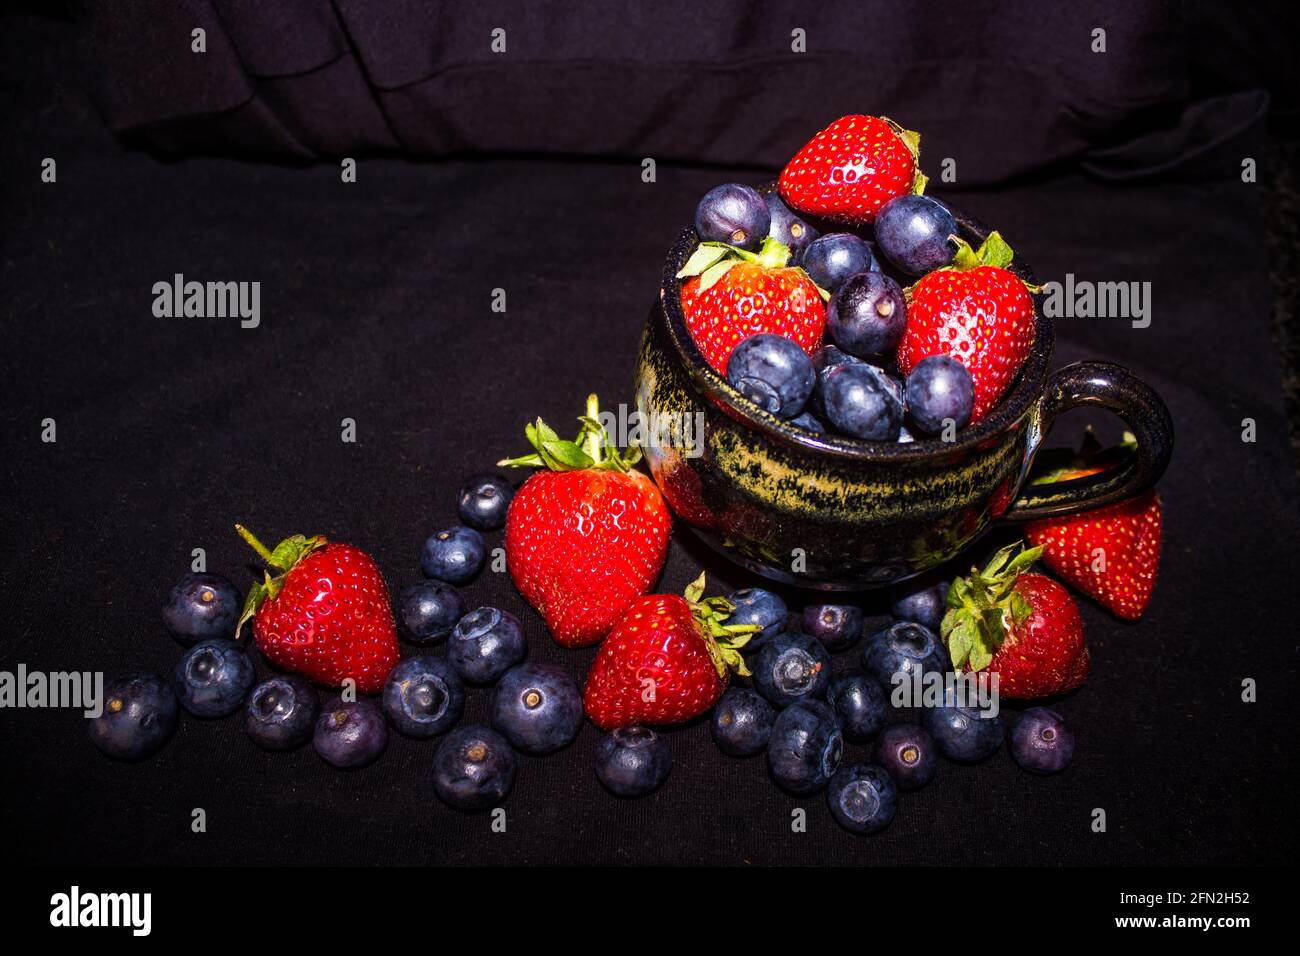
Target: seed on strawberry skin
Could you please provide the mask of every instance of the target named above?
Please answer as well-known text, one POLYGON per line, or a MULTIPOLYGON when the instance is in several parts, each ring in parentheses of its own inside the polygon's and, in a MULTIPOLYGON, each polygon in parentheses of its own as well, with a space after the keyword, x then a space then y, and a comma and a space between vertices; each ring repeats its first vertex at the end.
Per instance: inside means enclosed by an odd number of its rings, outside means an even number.
POLYGON ((907 413, 919 431, 928 436, 940 435, 951 421, 953 429, 962 429, 971 421, 974 403, 974 385, 969 371, 956 359, 942 355, 933 355, 919 362, 906 378, 905 401, 907 413))
POLYGON ((467 526, 482 531, 498 530, 504 525, 513 491, 511 484, 502 476, 484 472, 472 477, 462 486, 459 497, 458 512, 461 519, 467 526))
POLYGON ((354 701, 338 700, 321 712, 317 719, 313 739, 314 749, 326 762, 339 769, 355 769, 373 762, 385 749, 388 738, 387 724, 379 706, 367 698, 359 698, 354 701))
POLYGON ((900 791, 912 791, 924 787, 934 778, 938 764, 938 748, 930 734, 920 725, 910 723, 889 725, 879 734, 874 749, 874 760, 890 773, 900 791))
POLYGON ((838 232, 822 236, 811 242, 805 250, 800 264, 811 280, 820 288, 833 294, 852 276, 867 272, 879 272, 879 265, 876 260, 870 243, 849 233, 838 232))
POLYGON ((862 665, 864 672, 871 674, 884 688, 889 688, 899 679, 911 680, 914 674, 921 676, 931 672, 943 674, 951 669, 947 653, 941 641, 933 631, 914 621, 899 621, 870 637, 862 652, 862 665))
POLYGON ((625 798, 635 798, 647 795, 662 785, 669 775, 672 765, 672 754, 666 740, 651 729, 639 726, 630 726, 614 730, 600 740, 595 750, 595 770, 597 778, 614 795, 625 798))
POLYGON ((872 441, 895 441, 903 420, 903 405, 896 386, 880 368, 864 363, 839 365, 826 372, 821 380, 821 403, 829 424, 842 434, 872 441))
POLYGON ((254 668, 243 648, 233 641, 224 639, 209 639, 196 644, 186 652, 176 666, 174 673, 175 692, 182 706, 190 713, 202 717, 224 717, 238 709, 255 680, 254 668))
POLYGON ((1016 762, 1024 769, 1033 773, 1046 775, 1063 771, 1071 762, 1075 748, 1075 737, 1062 715, 1052 709, 1040 706, 1029 708, 1018 716, 1013 724, 1010 735, 1010 751, 1016 762))
POLYGON ((837 346, 845 352, 859 357, 878 356, 894 350, 903 336, 906 325, 906 306, 902 289, 892 278, 877 272, 861 272, 852 276, 841 285, 831 299, 827 309, 827 331, 837 346))
POLYGON ((509 743, 498 733, 483 725, 469 725, 454 729, 442 740, 434 756, 433 765, 434 788, 439 798, 454 808, 468 813, 496 807, 512 788, 517 769, 517 758, 509 743))
POLYGON ((730 383, 746 398, 765 410, 782 418, 793 418, 801 412, 813 390, 814 372, 811 358, 792 340, 775 334, 761 333, 744 338, 732 352, 728 361, 727 376, 730 383))
POLYGON ((890 709, 889 704, 881 687, 874 679, 862 674, 841 675, 833 680, 828 691, 827 699, 835 712, 846 739, 854 743, 865 743, 877 734, 884 725, 890 709))
POLYGON ((805 607, 802 614, 803 632, 819 640, 830 652, 843 651, 853 646, 862 636, 864 617, 862 609, 852 605, 834 604, 816 604, 805 607))
POLYGON ((179 713, 177 697, 172 687, 155 675, 144 672, 132 672, 111 681, 105 686, 102 713, 88 721, 89 734, 96 747, 109 758, 126 761, 140 761, 160 750, 176 729, 179 713))
POLYGON ((922 195, 904 195, 891 200, 882 207, 876 219, 874 233, 878 247, 888 260, 907 275, 918 276, 951 264, 957 247, 948 239, 958 233, 956 220, 946 206, 933 198, 922 195))
POLYGON ((783 789, 796 795, 812 794, 824 788, 838 769, 843 751, 843 736, 833 711, 826 703, 816 700, 804 700, 793 704, 780 712, 775 719, 767 749, 769 769, 776 783, 783 789))
POLYGON ((186 573, 170 589, 162 610, 164 623, 170 633, 181 643, 188 646, 206 638, 233 638, 243 603, 239 592, 230 581, 219 575, 208 573, 186 573))
POLYGON ((398 732, 408 737, 426 739, 444 733, 456 723, 463 711, 464 693, 460 678, 453 668, 443 659, 423 655, 405 659, 389 673, 382 695, 382 707, 389 721, 398 732))
POLYGON ((771 221, 768 236, 776 239, 790 250, 789 266, 800 265, 804 251, 812 241, 818 238, 818 231, 797 215, 780 199, 778 193, 772 192, 764 195, 771 221))
POLYGON ((464 614, 464 602, 459 592, 454 586, 438 580, 431 580, 404 589, 397 599, 396 614, 399 630, 410 642, 423 645, 436 643, 445 639, 464 614))
POLYGON ((581 692, 572 677, 561 668, 550 664, 525 663, 511 668, 502 677, 496 687, 492 702, 491 723, 517 750, 530 755, 550 754, 566 746, 576 738, 583 719, 583 708, 581 692))
POLYGON ((745 757, 759 753, 767 746, 776 713, 767 701, 751 689, 737 686, 728 689, 714 708, 710 722, 711 734, 719 749, 730 756, 745 757))
POLYGON ((769 640, 753 659, 753 680, 755 689, 777 708, 783 708, 801 700, 824 696, 830 682, 831 664, 829 653, 820 642, 803 634, 789 633, 779 635, 769 640))
POLYGON ((841 826, 853 833, 865 835, 880 832, 892 822, 897 808, 897 789, 892 777, 883 769, 874 765, 858 764, 839 768, 828 785, 827 799, 832 815, 841 826))
POLYGON ((942 753, 950 759, 960 763, 974 763, 984 759, 998 749, 1003 735, 1001 718, 997 715, 987 716, 976 709, 954 703, 951 693, 942 705, 925 709, 922 720, 924 726, 942 753))
POLYGON ((696 231, 702 241, 716 241, 750 251, 756 250, 769 232, 771 217, 767 203, 756 190, 742 184, 730 183, 714 187, 702 198, 697 207, 694 222, 696 231))
POLYGON ((464 616, 452 631, 448 645, 448 660, 464 680, 472 684, 486 685, 493 683, 511 667, 523 659, 526 652, 526 642, 520 622, 512 613, 489 607, 481 607, 464 616))
POLYGON ((316 692, 307 681, 291 676, 277 676, 257 685, 249 695, 244 708, 243 725, 246 733, 258 746, 271 751, 286 751, 297 748, 312 737, 319 708, 316 692))
POLYGON ((453 584, 462 584, 474 578, 483 567, 486 557, 486 547, 483 537, 477 530, 462 526, 457 526, 436 532, 427 539, 423 547, 420 564, 425 576, 453 584))

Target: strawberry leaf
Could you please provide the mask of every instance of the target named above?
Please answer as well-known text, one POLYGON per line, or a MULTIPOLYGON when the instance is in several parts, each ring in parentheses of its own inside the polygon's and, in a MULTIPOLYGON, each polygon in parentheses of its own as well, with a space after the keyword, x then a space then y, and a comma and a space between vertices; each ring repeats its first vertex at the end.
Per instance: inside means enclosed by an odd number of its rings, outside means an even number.
POLYGON ((543 457, 554 470, 561 471, 581 470, 592 467, 594 463, 593 459, 576 443, 562 440, 544 442, 543 449, 543 457))
POLYGON ((698 290, 703 292, 715 285, 727 272, 737 264, 736 260, 728 259, 711 266, 700 275, 698 290))
POLYGON ((992 231, 983 241, 976 255, 981 265, 987 265, 1005 269, 1010 265, 1014 257, 1013 251, 997 231, 992 231))
POLYGON ((724 243, 716 242, 704 242, 699 244, 687 261, 675 276, 679 279, 689 278, 700 274, 729 254, 731 247, 724 243))

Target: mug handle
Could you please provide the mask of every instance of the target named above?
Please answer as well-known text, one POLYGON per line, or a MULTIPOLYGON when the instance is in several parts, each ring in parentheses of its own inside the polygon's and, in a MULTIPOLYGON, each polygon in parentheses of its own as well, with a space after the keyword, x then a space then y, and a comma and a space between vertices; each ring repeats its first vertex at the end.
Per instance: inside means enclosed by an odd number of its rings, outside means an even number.
POLYGON ((1063 367, 1049 377, 1045 393, 1029 426, 1025 471, 1029 470, 1038 448, 1058 415, 1075 407, 1098 406, 1117 414, 1136 438, 1136 450, 1122 463, 1094 475, 1040 485, 1025 485, 1001 520, 1022 521, 1059 516, 1110 504, 1135 496, 1153 486, 1166 469, 1172 454, 1175 431, 1169 411, 1155 391, 1125 368, 1113 363, 1086 361, 1063 367))

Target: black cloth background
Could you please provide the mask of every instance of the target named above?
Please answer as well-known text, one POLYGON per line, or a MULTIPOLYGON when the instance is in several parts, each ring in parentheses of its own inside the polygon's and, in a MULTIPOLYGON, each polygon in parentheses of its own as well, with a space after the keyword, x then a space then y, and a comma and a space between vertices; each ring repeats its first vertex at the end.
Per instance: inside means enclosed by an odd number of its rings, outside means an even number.
MULTIPOLYGON (((555 425, 572 419, 588 389, 613 402, 628 398, 636 346, 667 247, 707 187, 737 177, 760 181, 818 122, 783 100, 769 123, 706 142, 613 130, 592 148, 605 158, 468 156, 436 162, 363 158, 356 185, 341 185, 335 163, 298 167, 199 157, 168 163, 115 142, 72 79, 95 52, 69 25, 13 19, 3 24, 6 117, 0 171, 4 410, 0 668, 169 671, 181 651, 162 630, 157 606, 195 547, 206 548, 210 567, 247 586, 253 570, 230 525, 240 519, 265 536, 316 531, 369 549, 395 590, 419 579, 417 551, 427 533, 452 522, 459 481, 522 445, 522 423, 539 414, 555 425), (262 281, 262 327, 243 331, 234 320, 155 319, 150 288, 178 271, 193 279, 262 281), (644 183, 631 155, 698 155, 695 163, 660 163, 657 183, 644 183), (761 168, 744 174, 706 163, 756 158, 761 168), (59 159, 57 185, 38 180, 44 156, 59 159), (343 417, 357 419, 358 444, 338 441, 343 417), (58 443, 38 441, 44 417, 57 419, 58 443), (496 287, 508 292, 506 315, 488 309, 496 287)), ((1152 169, 1180 157, 1179 174, 1107 186, 1063 161, 1080 150, 1075 133, 1049 143, 999 145, 947 199, 1001 229, 1046 280, 1064 277, 1152 281, 1155 313, 1149 330, 1114 320, 1060 320, 1057 363, 1099 356, 1126 363, 1161 391, 1179 429, 1175 460, 1162 484, 1167 530, 1160 582, 1147 618, 1130 626, 1081 601, 1095 666, 1086 686, 1060 703, 1080 738, 1074 766, 1058 778, 1030 778, 1003 751, 978 767, 943 766, 933 786, 903 799, 895 825, 874 839, 856 839, 835 826, 820 796, 795 801, 769 783, 763 761, 722 757, 701 724, 669 731, 676 763, 668 784, 651 798, 627 803, 605 795, 591 773, 594 728, 551 759, 522 759, 504 834, 441 806, 431 790, 432 745, 395 738, 377 765, 351 774, 332 771, 311 751, 266 755, 233 722, 186 718, 166 750, 139 766, 111 764, 92 748, 79 715, 65 711, 0 711, 5 782, 0 817, 14 859, 42 862, 871 863, 1233 863, 1290 861, 1297 830, 1284 782, 1295 776, 1296 639, 1286 619, 1300 520, 1267 317, 1269 302, 1259 189, 1226 175, 1252 141, 1229 137, 1220 150, 1156 150, 1152 169), (965 188, 1034 169, 1013 188, 965 188), (1259 681, 1259 703, 1240 703, 1242 678, 1259 681), (790 810, 808 808, 808 833, 791 833, 790 810), (207 810, 208 833, 190 832, 192 808, 207 810), (1258 421, 1257 443, 1241 443, 1242 418, 1258 421), (1107 810, 1106 834, 1089 829, 1096 807, 1107 810)), ((594 655, 558 649, 503 575, 487 573, 465 590, 468 601, 510 608, 526 622, 532 659, 558 662, 580 677, 594 655)), ((679 529, 659 588, 678 592, 704 565, 718 591, 755 582, 704 555, 679 529)), ((187 144, 170 111, 116 113, 104 83, 94 97, 115 129, 151 123, 152 146, 187 144)), ((1157 89, 1127 75, 1099 98, 1173 102, 1184 81, 1157 89)), ((174 93, 181 75, 142 57, 138 70, 160 97, 174 93)), ((1153 142, 1125 108, 1114 113, 1130 144, 1153 142)), ((1141 42, 1147 57, 1183 56, 1154 33, 1141 42)), ((567 132, 553 143, 525 140, 519 151, 573 151, 567 132)), ((986 126, 979 115, 942 133, 954 143, 986 126)), ((502 143, 451 139, 436 150, 501 149, 502 143)), ((704 117, 725 112, 727 90, 705 94, 704 117)), ((472 692, 466 720, 485 717, 487 694, 472 692)), ((908 115, 871 93, 859 108, 908 115)), ((303 158, 352 145, 336 139, 311 146, 303 158)), ((238 146, 225 134, 205 129, 212 149, 238 146)), ((880 596, 864 597, 874 621, 883 622, 880 596)), ((1053 439, 1066 442, 1080 419, 1068 418, 1053 439)), ((1214 91, 1258 106, 1247 89, 1214 91)), ((737 27, 736 50, 758 43, 737 27)), ((270 125, 247 129, 264 146, 270 125)))

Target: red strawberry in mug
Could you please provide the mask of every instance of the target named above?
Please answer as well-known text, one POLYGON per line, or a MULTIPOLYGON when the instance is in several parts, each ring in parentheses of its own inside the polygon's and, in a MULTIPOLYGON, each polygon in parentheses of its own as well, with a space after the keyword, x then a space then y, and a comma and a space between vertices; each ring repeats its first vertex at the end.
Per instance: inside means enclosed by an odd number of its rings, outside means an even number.
POLYGON ((630 469, 640 454, 623 455, 613 446, 599 420, 596 395, 590 395, 577 441, 564 441, 540 419, 525 431, 536 452, 527 456, 498 462, 499 466, 544 468, 529 478, 514 495, 507 514, 505 546, 508 567, 518 590, 542 615, 556 642, 565 647, 587 646, 601 641, 633 601, 650 590, 665 560, 672 519, 656 485, 646 476, 630 469))
POLYGON ((327 542, 324 537, 295 535, 280 542, 273 550, 268 549, 250 532, 237 523, 236 530, 274 572, 250 589, 235 634, 252 618, 254 639, 260 651, 272 664, 333 688, 351 678, 360 692, 371 694, 381 691, 390 670, 400 661, 400 650, 386 585, 374 560, 362 550, 346 544, 327 542))
POLYGON ((897 351, 898 367, 906 375, 927 356, 946 355, 962 363, 971 374, 975 391, 971 424, 980 421, 1005 393, 1032 350, 1035 339, 1035 314, 1029 287, 1008 269, 1014 254, 998 233, 993 231, 975 252, 962 239, 954 239, 957 249, 952 266, 933 271, 920 279, 910 288, 907 325, 897 351))

